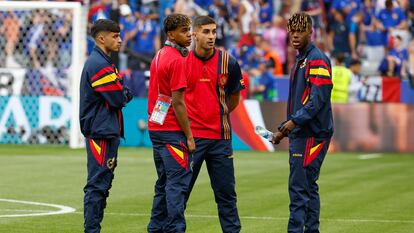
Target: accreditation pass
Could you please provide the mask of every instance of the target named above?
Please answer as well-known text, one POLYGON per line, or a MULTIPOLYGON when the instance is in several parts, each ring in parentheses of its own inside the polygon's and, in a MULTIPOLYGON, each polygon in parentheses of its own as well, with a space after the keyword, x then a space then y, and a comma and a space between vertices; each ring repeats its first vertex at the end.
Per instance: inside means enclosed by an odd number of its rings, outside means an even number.
POLYGON ((172 98, 168 96, 161 94, 159 94, 150 118, 150 121, 156 123, 160 125, 163 125, 164 122, 167 114, 172 102, 172 98))

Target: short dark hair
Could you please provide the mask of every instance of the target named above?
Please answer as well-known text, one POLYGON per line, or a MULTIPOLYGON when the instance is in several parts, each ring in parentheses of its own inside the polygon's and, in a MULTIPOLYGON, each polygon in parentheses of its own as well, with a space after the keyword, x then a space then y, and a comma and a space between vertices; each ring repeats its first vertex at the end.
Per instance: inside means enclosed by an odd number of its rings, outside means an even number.
POLYGON ((300 13, 295 13, 288 19, 287 28, 288 32, 295 31, 303 32, 312 29, 312 21, 311 16, 304 12, 298 12, 300 13))
POLYGON ((194 30, 204 25, 215 24, 216 24, 216 23, 213 18, 212 18, 208 16, 199 16, 195 18, 193 22, 193 28, 194 30))
POLYGON ((93 38, 96 38, 99 33, 102 32, 111 32, 118 33, 120 32, 120 28, 119 24, 114 21, 107 19, 98 19, 93 25, 91 29, 91 34, 93 38))
POLYGON ((350 66, 357 65, 361 65, 361 61, 358 59, 352 59, 350 62, 350 66))
POLYGON ((335 58, 338 63, 342 64, 345 60, 345 54, 343 53, 339 53, 335 55, 335 58))
POLYGON ((186 26, 190 26, 191 24, 191 20, 187 15, 181 14, 172 14, 170 15, 169 15, 165 18, 163 23, 164 29, 164 31, 166 34, 170 31, 172 31, 178 28, 179 27, 186 26))
POLYGON ((386 0, 385 3, 386 8, 390 8, 393 7, 393 1, 391 0, 386 0))

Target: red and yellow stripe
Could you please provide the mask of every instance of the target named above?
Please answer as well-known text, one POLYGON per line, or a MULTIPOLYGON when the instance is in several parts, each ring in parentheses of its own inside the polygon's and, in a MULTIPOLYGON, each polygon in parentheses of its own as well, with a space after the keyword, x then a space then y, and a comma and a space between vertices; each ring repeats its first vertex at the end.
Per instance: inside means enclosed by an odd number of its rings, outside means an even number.
POLYGON ((95 159, 98 163, 99 165, 103 166, 105 161, 106 153, 106 141, 104 140, 100 140, 99 145, 92 139, 89 139, 89 146, 92 153, 95 159))
POLYGON ((98 71, 91 79, 92 82, 95 81, 104 75, 104 74, 109 73, 113 73, 114 71, 113 67, 109 66, 107 67, 106 67, 98 71))
POLYGON ((186 150, 183 150, 183 151, 169 144, 166 144, 166 146, 169 152, 176 161, 180 166, 187 170, 188 168, 188 154, 186 150))
POLYGON ((94 87, 105 84, 112 82, 115 82, 113 81, 117 80, 118 76, 114 73, 111 73, 107 75, 102 77, 102 78, 97 79, 96 81, 92 82, 91 86, 94 87))
POLYGON ((306 141, 306 146, 304 160, 304 167, 309 166, 314 159, 318 156, 320 152, 324 147, 326 142, 325 140, 318 144, 314 146, 313 147, 314 141, 314 137, 310 138, 306 141))
MULTIPOLYGON (((229 113, 226 101, 225 91, 223 86, 219 85, 219 100, 223 110, 222 122, 224 130, 224 139, 229 140, 227 139, 231 139, 230 125, 228 121, 228 113, 229 113)), ((229 54, 224 51, 222 51, 221 68, 221 74, 224 74, 228 75, 228 70, 229 54)))

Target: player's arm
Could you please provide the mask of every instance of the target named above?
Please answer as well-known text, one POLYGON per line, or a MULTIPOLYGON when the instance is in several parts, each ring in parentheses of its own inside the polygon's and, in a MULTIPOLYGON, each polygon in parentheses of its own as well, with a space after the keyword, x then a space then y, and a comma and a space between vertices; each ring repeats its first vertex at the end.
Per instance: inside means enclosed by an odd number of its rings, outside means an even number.
POLYGON ((309 61, 309 73, 307 78, 310 85, 310 91, 308 95, 303 98, 302 97, 304 106, 294 113, 291 117, 292 122, 296 125, 302 126, 308 123, 320 110, 326 103, 330 101, 332 87, 333 87, 331 76, 331 68, 328 62, 323 59, 318 59, 309 61))
POLYGON ((232 57, 230 57, 229 68, 229 79, 228 84, 229 100, 228 105, 230 113, 231 112, 237 107, 240 101, 240 91, 244 89, 245 89, 245 87, 240 67, 237 61, 232 57))
POLYGON ((170 83, 172 95, 172 106, 174 110, 177 120, 187 139, 187 143, 188 149, 192 153, 195 149, 195 144, 194 139, 192 134, 188 117, 186 105, 184 99, 184 92, 187 85, 187 76, 185 70, 186 65, 184 59, 176 59, 170 63, 169 69, 169 73, 171 76, 170 83))
POLYGON ((236 92, 238 93, 232 94, 230 95, 229 100, 229 111, 232 112, 238 105, 240 101, 240 92, 236 92))
POLYGON ((91 85, 94 91, 99 93, 103 97, 110 107, 115 108, 120 108, 124 107, 126 103, 130 101, 132 97, 128 89, 123 86, 114 69, 110 66, 103 66, 91 77, 90 82, 91 80, 91 85))
POLYGON ((172 92, 172 104, 177 120, 183 131, 187 139, 188 148, 191 153, 195 150, 195 145, 192 133, 190 127, 190 123, 189 123, 187 111, 184 99, 184 88, 172 92))

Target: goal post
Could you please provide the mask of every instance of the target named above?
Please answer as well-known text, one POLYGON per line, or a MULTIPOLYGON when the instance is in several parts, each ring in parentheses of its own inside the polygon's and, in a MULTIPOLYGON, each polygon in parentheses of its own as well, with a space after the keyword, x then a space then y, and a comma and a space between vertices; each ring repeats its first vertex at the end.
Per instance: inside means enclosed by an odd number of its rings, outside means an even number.
POLYGON ((0 143, 25 144, 47 143, 52 144, 68 144, 72 148, 83 147, 83 137, 80 131, 79 122, 79 87, 82 68, 86 58, 86 32, 87 28, 86 11, 79 2, 68 2, 0 1, 0 57, 4 57, 0 63, 0 99, 0 143))

